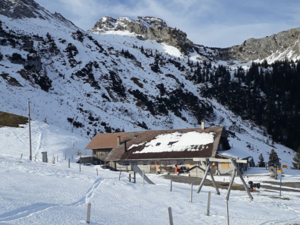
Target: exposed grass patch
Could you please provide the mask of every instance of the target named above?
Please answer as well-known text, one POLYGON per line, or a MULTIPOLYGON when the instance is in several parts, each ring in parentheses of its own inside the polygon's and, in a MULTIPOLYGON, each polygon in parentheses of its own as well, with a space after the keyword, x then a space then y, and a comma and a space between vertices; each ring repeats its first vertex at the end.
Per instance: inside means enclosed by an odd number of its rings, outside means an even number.
POLYGON ((24 124, 28 123, 28 118, 21 116, 13 114, 0 111, 0 127, 2 126, 15 127, 19 127, 20 124, 24 124))
POLYGON ((277 199, 288 200, 292 200, 290 198, 286 197, 280 197, 274 196, 270 196, 270 198, 277 199))
MULTIPOLYGON (((218 188, 224 189, 228 189, 229 183, 230 182, 216 182, 218 188)), ((243 185, 237 184, 233 184, 231 190, 240 190, 245 191, 245 189, 243 185)), ((203 185, 208 186, 214 187, 213 183, 211 181, 210 183, 206 183, 203 185)))

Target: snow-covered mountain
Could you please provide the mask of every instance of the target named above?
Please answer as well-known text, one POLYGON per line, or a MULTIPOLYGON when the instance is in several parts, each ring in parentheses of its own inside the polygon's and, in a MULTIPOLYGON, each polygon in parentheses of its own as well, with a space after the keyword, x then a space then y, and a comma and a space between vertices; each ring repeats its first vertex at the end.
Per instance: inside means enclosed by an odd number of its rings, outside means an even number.
POLYGON ((90 138, 97 132, 112 132, 148 129, 165 129, 195 127, 199 126, 201 120, 206 120, 206 126, 222 125, 229 129, 231 142, 233 143, 232 154, 241 149, 238 153, 240 157, 251 155, 256 159, 261 152, 267 157, 268 152, 274 147, 287 163, 293 157, 293 151, 271 141, 269 136, 264 134, 264 129, 248 121, 243 120, 212 98, 203 97, 202 90, 210 86, 209 82, 195 83, 192 78, 195 71, 200 70, 207 74, 215 72, 218 65, 226 65, 232 72, 239 66, 249 67, 250 62, 243 63, 234 61, 227 49, 211 48, 195 44, 188 40, 184 32, 168 27, 165 21, 151 17, 139 17, 135 20, 124 18, 114 19, 110 17, 105 17, 99 20, 90 32, 84 31, 58 13, 52 14, 32 0, 0 0, 0 111, 6 111, 25 116, 27 112, 27 101, 31 101, 31 113, 33 120, 44 121, 90 138))

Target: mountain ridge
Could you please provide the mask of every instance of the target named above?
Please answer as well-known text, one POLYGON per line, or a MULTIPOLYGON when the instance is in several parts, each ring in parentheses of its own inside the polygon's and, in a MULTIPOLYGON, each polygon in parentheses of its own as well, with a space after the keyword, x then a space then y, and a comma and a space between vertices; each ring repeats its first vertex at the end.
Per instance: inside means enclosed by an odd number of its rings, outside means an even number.
MULTIPOLYGON (((241 96, 249 96, 245 93, 252 93, 254 81, 248 71, 251 67, 251 63, 219 61, 220 53, 226 55, 218 49, 197 45, 193 52, 186 56, 176 47, 159 41, 142 38, 128 31, 110 31, 97 34, 84 31, 68 22, 63 21, 44 9, 40 8, 40 15, 48 15, 46 19, 35 18, 12 19, 0 13, 0 44, 1 48, 0 63, 0 94, 2 98, 0 105, 1 110, 21 115, 26 115, 27 100, 31 100, 32 118, 59 126, 90 138, 97 133, 141 130, 148 129, 168 129, 192 127, 200 126, 201 120, 205 120, 208 127, 218 125, 228 127, 230 140, 244 148, 249 150, 255 155, 260 152, 252 152, 255 147, 267 149, 265 155, 274 146, 283 154, 289 154, 287 148, 277 144, 272 145, 268 144, 273 139, 271 130, 268 135, 264 126, 253 123, 252 116, 239 114, 237 112, 245 113, 245 109, 233 111, 230 107, 230 103, 241 104, 234 97, 234 90, 229 98, 226 88, 230 83, 233 87, 240 79, 241 83, 241 96), (243 142, 243 135, 250 135, 254 144, 243 142), (232 102, 228 102, 222 98, 222 94, 232 102)), ((267 94, 263 93, 254 97, 262 103, 261 107, 266 108, 268 101, 267 94)), ((271 70, 267 64, 263 69, 264 74, 271 70)))

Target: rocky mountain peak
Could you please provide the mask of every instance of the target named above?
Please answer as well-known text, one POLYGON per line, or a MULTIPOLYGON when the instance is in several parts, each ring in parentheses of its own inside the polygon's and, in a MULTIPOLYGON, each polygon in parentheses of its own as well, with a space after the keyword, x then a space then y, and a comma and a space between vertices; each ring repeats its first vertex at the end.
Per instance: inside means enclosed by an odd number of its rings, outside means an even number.
POLYGON ((40 17, 38 18, 44 19, 43 15, 38 11, 43 8, 33 0, 3 0, 1 1, 0 2, 0 14, 9 17, 13 19, 34 18, 40 17))
POLYGON ((167 27, 167 23, 163 20, 162 19, 148 16, 144 17, 137 17, 136 21, 142 23, 146 26, 150 27, 154 26, 167 27))
POLYGON ((240 45, 229 48, 229 55, 233 58, 240 61, 251 61, 267 59, 270 63, 276 60, 284 60, 287 56, 287 58, 295 60, 299 59, 300 51, 300 28, 297 28, 283 31, 273 35, 258 39, 252 38, 246 40, 240 45))
POLYGON ((186 52, 186 50, 192 48, 193 44, 187 37, 186 33, 178 29, 167 26, 167 24, 163 19, 148 16, 144 17, 138 17, 134 20, 126 17, 121 17, 117 19, 108 16, 100 19, 94 26, 90 31, 94 33, 104 33, 110 31, 128 31, 132 33, 136 34, 137 38, 144 40, 148 39, 155 40, 160 43, 165 43, 178 48, 183 52, 186 52))

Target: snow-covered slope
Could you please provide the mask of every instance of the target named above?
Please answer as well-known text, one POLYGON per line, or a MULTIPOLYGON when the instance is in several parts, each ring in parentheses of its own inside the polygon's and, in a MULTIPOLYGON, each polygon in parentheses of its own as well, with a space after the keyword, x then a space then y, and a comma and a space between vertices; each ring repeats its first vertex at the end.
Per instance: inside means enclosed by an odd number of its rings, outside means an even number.
MULTIPOLYGON (((76 144, 74 149, 83 149, 79 146, 86 144, 87 140, 82 139, 80 135, 68 132, 58 127, 39 122, 33 122, 33 148, 38 157, 37 161, 28 161, 27 134, 28 128, 0 128, 0 140, 5 136, 5 142, 0 142, 0 169, 1 173, 0 192, 0 224, 86 224, 87 212, 87 205, 91 202, 91 213, 90 224, 168 224, 169 220, 168 213, 168 207, 172 208, 174 224, 226 224, 226 206, 225 197, 228 190, 220 189, 220 195, 216 195, 213 186, 204 186, 199 194, 196 193, 197 185, 193 186, 193 201, 190 203, 190 195, 191 185, 173 182, 173 189, 170 193, 170 181, 153 174, 146 175, 157 185, 142 184, 142 177, 137 176, 137 184, 128 183, 128 173, 122 173, 119 181, 119 173, 102 169, 98 166, 81 166, 81 172, 79 172, 79 165, 75 163, 78 156, 71 152, 73 140, 76 144), (54 164, 41 162, 41 153, 47 149, 50 160, 53 153, 58 160, 54 164), (207 197, 209 190, 211 193, 210 216, 206 216, 207 208, 207 197), (71 158, 71 165, 69 170, 67 161, 63 157, 66 152, 67 159, 71 158), (23 159, 19 158, 23 152, 23 159), (73 161, 70 155, 74 154, 73 161)), ((262 188, 257 192, 252 192, 254 200, 250 201, 245 191, 230 191, 229 212, 230 224, 294 224, 300 221, 299 205, 300 201, 298 193, 283 191, 281 200, 277 191, 270 191, 262 188)), ((285 175, 282 182, 292 182, 299 179, 299 173, 289 169, 285 169, 285 175)), ((257 182, 270 181, 271 179, 266 176, 249 176, 246 181, 251 180, 257 182)), ((261 171, 257 168, 251 168, 246 172, 249 174, 264 173, 265 169, 261 171)), ((231 177, 217 176, 216 179, 228 182, 231 177)), ((240 184, 240 178, 235 178, 235 183, 240 184)))
MULTIPOLYGON (((85 32, 58 14, 52 14, 32 1, 7 1, 7 6, 0 5, 4 10, 0 15, 0 97, 0 110, 26 116, 27 112, 27 101, 31 101, 31 111, 32 119, 36 121, 45 121, 49 124, 57 126, 80 135, 84 138, 92 138, 95 133, 104 132, 130 131, 145 129, 166 129, 195 127, 199 126, 201 120, 206 120, 206 126, 220 125, 232 130, 231 143, 240 151, 244 151, 246 156, 253 155, 256 161, 261 152, 267 160, 267 154, 273 147, 286 162, 290 162, 294 153, 279 144, 269 145, 270 141, 268 136, 263 136, 263 130, 248 122, 242 120, 214 100, 203 98, 201 94, 202 88, 209 84, 202 83, 196 84, 190 78, 196 69, 202 67, 202 71, 216 71, 215 65, 223 64, 228 66, 228 62, 212 60, 211 64, 205 65, 208 58, 219 54, 217 49, 212 49, 199 46, 187 55, 183 55, 179 48, 155 40, 139 38, 137 34, 126 30, 108 30, 104 33, 98 34, 85 32), (30 11, 36 16, 31 16, 23 13, 21 18, 15 18, 9 14, 2 13, 9 7, 17 8, 18 4, 22 4, 21 10, 30 6, 30 11), (254 131, 248 128, 254 126, 254 131)), ((147 23, 149 28, 158 24, 163 25, 163 21, 149 18, 139 18, 141 24, 147 23)))

